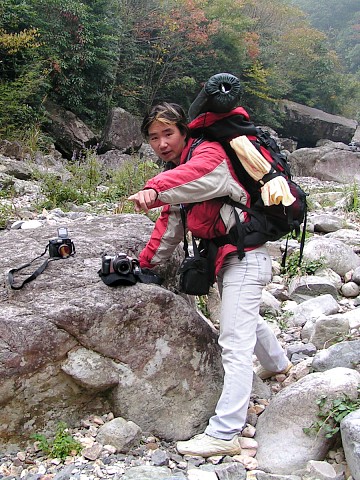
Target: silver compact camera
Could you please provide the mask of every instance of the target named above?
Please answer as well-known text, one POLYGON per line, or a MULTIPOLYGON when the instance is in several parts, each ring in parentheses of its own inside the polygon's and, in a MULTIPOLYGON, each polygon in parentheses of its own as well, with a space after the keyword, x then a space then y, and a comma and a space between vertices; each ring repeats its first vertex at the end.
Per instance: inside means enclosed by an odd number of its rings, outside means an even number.
POLYGON ((102 258, 102 267, 101 271, 103 275, 107 275, 114 272, 124 275, 132 273, 138 273, 140 270, 139 261, 129 256, 124 253, 119 253, 114 256, 104 255, 102 258))

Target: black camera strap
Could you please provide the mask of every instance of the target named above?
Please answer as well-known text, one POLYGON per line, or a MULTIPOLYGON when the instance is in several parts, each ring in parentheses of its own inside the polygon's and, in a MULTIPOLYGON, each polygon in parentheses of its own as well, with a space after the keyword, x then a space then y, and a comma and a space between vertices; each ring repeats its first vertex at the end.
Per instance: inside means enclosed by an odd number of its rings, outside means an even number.
POLYGON ((14 274, 19 271, 27 267, 31 266, 33 262, 45 255, 48 249, 48 244, 44 252, 40 255, 34 258, 33 260, 28 263, 21 266, 20 267, 11 269, 8 273, 8 280, 11 288, 15 290, 18 290, 22 288, 27 283, 33 280, 39 276, 45 269, 50 259, 49 258, 45 260, 42 265, 39 266, 37 270, 36 270, 21 283, 20 285, 16 286, 14 284, 14 274))
POLYGON ((8 273, 8 280, 11 288, 15 290, 20 290, 27 283, 35 279, 42 273, 43 273, 47 266, 50 261, 57 260, 61 259, 63 257, 49 257, 30 275, 19 285, 15 286, 14 283, 14 274, 19 271, 30 266, 37 260, 45 255, 49 248, 49 245, 47 245, 44 252, 40 255, 36 257, 28 263, 16 268, 11 269, 8 273))
POLYGON ((118 286, 128 286, 133 285, 139 281, 139 282, 147 284, 153 283, 159 285, 163 283, 164 279, 160 276, 154 272, 147 268, 140 268, 134 272, 130 272, 126 274, 122 274, 117 272, 113 272, 108 274, 104 274, 101 269, 98 272, 98 274, 102 280, 106 285, 115 287, 118 286))
POLYGON ((140 271, 135 274, 138 279, 142 283, 148 284, 153 283, 160 285, 163 283, 164 279, 159 275, 147 268, 141 268, 140 271))

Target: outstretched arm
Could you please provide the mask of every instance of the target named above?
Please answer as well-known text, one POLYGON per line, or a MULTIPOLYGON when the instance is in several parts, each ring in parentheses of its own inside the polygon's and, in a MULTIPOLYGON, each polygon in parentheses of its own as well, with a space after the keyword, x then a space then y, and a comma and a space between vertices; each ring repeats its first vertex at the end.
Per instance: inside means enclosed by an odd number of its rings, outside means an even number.
POLYGON ((127 199, 134 202, 135 206, 135 210, 138 212, 142 211, 147 212, 154 204, 157 198, 158 194, 155 189, 148 189, 142 190, 132 195, 127 199))

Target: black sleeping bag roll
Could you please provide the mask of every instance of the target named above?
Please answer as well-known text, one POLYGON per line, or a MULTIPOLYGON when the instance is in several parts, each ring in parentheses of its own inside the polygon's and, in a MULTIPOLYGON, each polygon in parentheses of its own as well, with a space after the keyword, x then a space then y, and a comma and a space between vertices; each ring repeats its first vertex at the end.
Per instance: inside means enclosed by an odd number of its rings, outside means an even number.
POLYGON ((227 73, 220 73, 212 76, 206 83, 201 91, 190 106, 188 114, 191 121, 201 114, 206 112, 225 113, 231 111, 236 105, 240 98, 241 88, 240 80, 234 75, 227 73))

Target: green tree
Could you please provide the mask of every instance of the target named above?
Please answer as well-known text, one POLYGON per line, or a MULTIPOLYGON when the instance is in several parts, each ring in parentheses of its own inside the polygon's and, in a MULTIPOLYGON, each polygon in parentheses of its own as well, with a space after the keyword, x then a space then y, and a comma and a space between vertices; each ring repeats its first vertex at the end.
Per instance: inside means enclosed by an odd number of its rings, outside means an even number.
POLYGON ((3 0, 0 5, 0 72, 1 74, 0 79, 3 81, 12 81, 22 74, 29 64, 35 64, 39 59, 39 53, 42 44, 40 33, 33 22, 34 17, 34 13, 31 5, 26 2, 21 2, 17 0, 3 0))
MULTIPOLYGON (((142 4, 142 9, 135 14, 130 11, 127 20, 128 30, 132 32, 132 42, 128 42, 132 54, 136 53, 136 63, 132 62, 125 64, 126 74, 129 81, 126 91, 119 94, 126 95, 128 102, 131 98, 135 106, 141 111, 160 99, 166 99, 168 94, 174 94, 173 88, 178 88, 182 83, 180 79, 184 80, 184 91, 193 84, 191 77, 192 65, 196 59, 211 57, 213 53, 206 48, 211 36, 216 29, 216 23, 208 19, 202 7, 204 0, 178 0, 174 1, 146 2, 142 4)), ((124 51, 121 57, 128 58, 124 51)), ((134 2, 127 2, 127 6, 134 2)))
POLYGON ((27 71, 32 70, 34 64, 41 63, 42 73, 49 82, 48 96, 64 107, 69 109, 87 121, 101 127, 111 102, 111 96, 115 81, 116 64, 121 34, 121 19, 118 15, 118 0, 87 0, 83 2, 76 0, 23 0, 4 0, 2 21, 0 23, 0 33, 4 43, 6 39, 5 34, 12 35, 15 40, 23 39, 31 34, 36 36, 36 42, 25 44, 14 54, 9 50, 0 66, 3 71, 3 78, 15 81, 23 74, 23 68, 27 71), (35 44, 37 48, 36 57, 33 53, 35 44))
POLYGON ((306 12, 312 25, 316 28, 326 33, 330 42, 331 48, 335 49, 338 54, 342 59, 347 70, 352 73, 356 73, 360 67, 360 5, 358 0, 344 0, 340 2, 336 0, 319 0, 316 2, 309 0, 291 0, 306 12))
POLYGON ((310 16, 312 24, 317 28, 326 32, 327 31, 334 28, 339 30, 343 29, 346 24, 353 19, 354 15, 358 13, 360 9, 360 6, 358 0, 343 0, 340 2, 337 0, 318 0, 315 2, 311 0, 292 0, 292 3, 298 6, 306 12, 310 16))
POLYGON ((23 19, 30 19, 32 15, 32 9, 25 4, 5 0, 0 7, 0 94, 0 135, 10 138, 26 135, 26 132, 31 130, 34 125, 41 122, 41 103, 48 90, 47 75, 44 65, 39 54, 42 45, 39 31, 31 26, 31 22, 23 19))
POLYGON ((177 101, 187 108, 210 76, 219 72, 229 72, 239 76, 244 88, 241 103, 250 113, 254 121, 276 127, 275 108, 277 98, 287 98, 332 112, 357 117, 359 110, 359 15, 358 0, 347 0, 340 5, 335 0, 312 2, 304 0, 63 0, 2 0, 0 7, 0 133, 26 129, 43 121, 42 102, 47 97, 78 115, 93 128, 101 130, 110 107, 120 106, 133 113, 142 115, 149 105, 161 100, 177 101), (309 24, 312 19, 331 22, 330 33, 321 33, 317 28, 325 28, 325 23, 309 24), (341 14, 346 23, 343 28, 340 19, 341 14), (298 7, 308 11, 308 18, 298 7), (323 7, 324 19, 320 19, 323 7), (332 19, 336 11, 338 18, 332 19))
POLYGON ((97 0, 89 0, 82 2, 75 0, 64 0, 60 3, 56 0, 33 0, 34 10, 36 14, 37 26, 43 40, 43 57, 47 59, 49 67, 49 74, 52 86, 51 97, 65 107, 86 119, 92 119, 95 111, 101 125, 108 107, 108 98, 114 82, 114 68, 119 38, 119 20, 116 15, 117 4, 113 1, 97 0))

